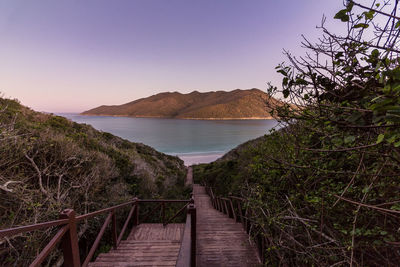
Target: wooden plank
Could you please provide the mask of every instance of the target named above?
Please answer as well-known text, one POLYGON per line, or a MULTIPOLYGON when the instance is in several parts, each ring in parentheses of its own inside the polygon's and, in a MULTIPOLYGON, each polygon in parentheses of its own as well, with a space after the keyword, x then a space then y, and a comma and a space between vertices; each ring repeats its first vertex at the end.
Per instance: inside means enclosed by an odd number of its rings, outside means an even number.
MULTIPOLYGON (((175 266, 175 262, 160 262, 152 264, 148 263, 137 263, 117 262, 113 262, 112 266, 115 267, 139 267, 137 266, 144 267, 160 267, 175 266)), ((110 263, 108 262, 95 262, 88 265, 91 267, 110 267, 110 263)))
POLYGON ((90 263, 90 266, 96 266, 100 267, 105 266, 175 266, 179 252, 184 224, 169 224, 165 226, 161 224, 141 224, 133 228, 127 240, 121 241, 119 246, 115 249, 110 250, 108 253, 103 253, 99 255, 94 263, 90 263))
POLYGON ((162 224, 141 224, 134 228, 127 240, 174 240, 179 241, 181 240, 184 227, 184 224, 169 224, 165 226, 162 224))

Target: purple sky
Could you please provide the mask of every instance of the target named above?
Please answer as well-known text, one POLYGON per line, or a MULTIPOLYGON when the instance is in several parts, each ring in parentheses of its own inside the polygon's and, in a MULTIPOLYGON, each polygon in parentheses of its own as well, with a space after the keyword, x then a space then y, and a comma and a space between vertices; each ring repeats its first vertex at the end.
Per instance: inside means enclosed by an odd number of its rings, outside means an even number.
POLYGON ((177 91, 181 92, 243 89, 256 87, 265 90, 267 81, 271 81, 276 85, 280 85, 280 77, 273 68, 285 59, 281 51, 286 48, 295 54, 303 54, 300 47, 301 33, 314 40, 321 34, 314 27, 320 23, 323 14, 327 15, 330 28, 339 27, 332 17, 342 6, 341 0, 196 0, 40 0, 33 1, 1 0, 0 8, 0 90, 6 97, 17 98, 24 104, 40 111, 57 112, 79 112, 103 104, 121 104, 142 97, 165 91, 177 91))

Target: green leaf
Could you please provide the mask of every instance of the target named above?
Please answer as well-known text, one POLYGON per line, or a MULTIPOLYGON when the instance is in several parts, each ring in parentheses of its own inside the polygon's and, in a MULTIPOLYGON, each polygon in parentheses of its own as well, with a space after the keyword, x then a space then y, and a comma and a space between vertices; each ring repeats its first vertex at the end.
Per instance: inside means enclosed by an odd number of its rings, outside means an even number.
POLYGON ((364 28, 364 29, 369 27, 369 25, 365 23, 360 23, 356 25, 352 28, 364 28))
POLYGON ((385 141, 389 142, 387 143, 391 143, 395 142, 398 136, 395 134, 393 135, 385 141))
POLYGON ((297 78, 295 82, 296 82, 297 85, 308 85, 308 82, 305 80, 301 78, 297 78))
POLYGON ((391 210, 400 210, 400 204, 398 203, 395 204, 390 207, 391 210))
POLYGON ((378 138, 377 139, 376 144, 377 144, 381 143, 384 139, 385 135, 384 137, 384 134, 379 134, 378 138))
POLYGON ((396 148, 400 146, 400 141, 399 141, 395 143, 394 146, 395 148, 396 146, 396 148))
POLYGON ((347 22, 349 21, 349 17, 347 13, 349 11, 346 9, 342 9, 344 10, 341 10, 337 13, 336 13, 334 17, 335 19, 339 19, 343 22, 347 22))
POLYGON ((376 103, 371 105, 369 108, 374 111, 378 111, 387 110, 387 106, 392 105, 390 104, 394 101, 391 99, 383 99, 376 103))
POLYGON ((281 75, 287 76, 287 72, 281 69, 280 69, 276 72, 283 74, 281 75))
POLYGON ((396 115, 389 113, 385 116, 386 121, 392 121, 390 122, 400 123, 400 115, 396 115))
POLYGON ((379 50, 378 49, 374 49, 373 51, 372 49, 371 56, 374 58, 378 58, 380 54, 379 50))
POLYGON ((400 80, 400 67, 396 67, 398 68, 393 69, 392 74, 393 78, 396 80, 400 80))
POLYGON ((371 102, 374 102, 379 99, 383 97, 381 94, 380 96, 378 96, 372 99, 371 102))
POLYGON ((353 143, 355 140, 355 136, 346 136, 344 140, 344 141, 347 145, 349 143, 353 143))
POLYGON ((354 2, 350 1, 347 6, 346 10, 349 12, 351 12, 354 5, 354 2))
POLYGON ((395 85, 392 89, 393 92, 397 92, 400 91, 400 83, 399 85, 395 85))
POLYGON ((400 20, 395 24, 395 28, 399 28, 400 26, 400 20))
POLYGON ((372 20, 375 13, 375 11, 371 10, 367 12, 362 13, 364 14, 366 19, 368 19, 372 20))
POLYGON ((363 194, 364 192, 364 194, 368 192, 369 192, 369 187, 365 187, 362 191, 363 194))
POLYGON ((289 90, 286 89, 282 91, 285 99, 286 98, 289 96, 289 90))
POLYGON ((343 56, 343 52, 339 52, 335 54, 335 59, 338 59, 343 56))

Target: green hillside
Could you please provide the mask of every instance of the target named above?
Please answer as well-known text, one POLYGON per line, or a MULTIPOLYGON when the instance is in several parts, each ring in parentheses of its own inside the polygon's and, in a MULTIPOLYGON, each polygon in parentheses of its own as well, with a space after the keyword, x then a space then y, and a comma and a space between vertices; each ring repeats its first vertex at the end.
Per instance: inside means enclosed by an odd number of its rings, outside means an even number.
MULTIPOLYGON (((0 98, 0 228, 7 228, 47 221, 58 218, 60 211, 66 208, 73 208, 79 215, 124 202, 135 196, 142 198, 188 198, 189 189, 184 188, 186 169, 181 159, 155 151, 151 147, 137 143, 133 143, 107 133, 98 131, 91 126, 72 122, 62 117, 36 112, 20 104, 16 101, 0 98)), ((5 240, 0 240, 0 263, 14 262, 19 266, 31 261, 38 249, 43 247, 45 241, 54 234, 53 230, 41 233, 35 232, 11 238, 8 247, 5 240), (22 248, 29 239, 29 247, 22 248)), ((92 220, 80 229, 81 244, 91 244, 101 224, 101 220, 92 220)), ((54 254, 49 261, 53 260, 59 254, 54 254)))

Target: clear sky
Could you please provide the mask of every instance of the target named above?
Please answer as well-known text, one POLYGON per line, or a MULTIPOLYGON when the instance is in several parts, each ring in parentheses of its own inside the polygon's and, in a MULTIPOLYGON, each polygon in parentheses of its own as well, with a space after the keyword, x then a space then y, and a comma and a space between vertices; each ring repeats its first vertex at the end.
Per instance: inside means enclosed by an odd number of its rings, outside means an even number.
POLYGON ((265 91, 268 80, 280 85, 280 77, 273 68, 285 59, 281 51, 286 48, 295 54, 303 54, 300 47, 301 33, 314 40, 321 34, 314 27, 320 23, 323 13, 328 17, 328 26, 337 27, 337 22, 333 22, 333 16, 342 6, 342 0, 107 0, 0 0, 0 91, 7 97, 19 99, 22 103, 38 111, 59 112, 79 112, 104 104, 120 104, 165 91, 176 91, 187 93, 194 90, 207 91, 259 88, 265 91))

